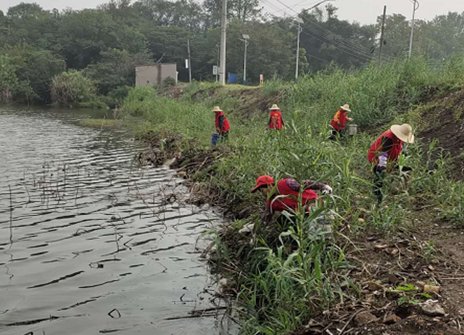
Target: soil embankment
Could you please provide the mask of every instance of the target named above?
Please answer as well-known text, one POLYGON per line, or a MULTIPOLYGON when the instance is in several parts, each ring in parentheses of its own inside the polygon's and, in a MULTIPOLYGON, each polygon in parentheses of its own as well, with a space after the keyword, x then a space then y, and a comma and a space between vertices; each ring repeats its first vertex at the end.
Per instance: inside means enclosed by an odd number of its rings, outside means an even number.
POLYGON ((464 90, 460 90, 435 100, 427 105, 420 111, 423 118, 424 126, 420 133, 427 144, 435 140, 438 141, 438 145, 449 155, 454 164, 454 168, 453 175, 463 179, 464 177, 464 90))

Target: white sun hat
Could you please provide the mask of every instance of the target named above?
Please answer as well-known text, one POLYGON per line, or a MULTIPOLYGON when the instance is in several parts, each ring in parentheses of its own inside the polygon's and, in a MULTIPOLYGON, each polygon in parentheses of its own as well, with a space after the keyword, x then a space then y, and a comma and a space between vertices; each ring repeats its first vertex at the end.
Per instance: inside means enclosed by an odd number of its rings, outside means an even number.
POLYGON ((414 143, 414 135, 412 129, 412 127, 408 124, 403 124, 401 125, 392 125, 390 128, 394 135, 402 141, 408 143, 414 143))
POLYGON ((351 111, 349 104, 345 104, 342 106, 340 106, 340 108, 348 112, 352 112, 351 111))

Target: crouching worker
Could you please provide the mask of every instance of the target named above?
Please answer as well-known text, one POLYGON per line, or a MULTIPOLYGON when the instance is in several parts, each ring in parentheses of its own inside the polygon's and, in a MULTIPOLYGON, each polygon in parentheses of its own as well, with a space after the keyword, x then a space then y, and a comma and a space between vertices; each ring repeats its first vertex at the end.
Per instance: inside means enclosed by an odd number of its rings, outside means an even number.
POLYGON ((342 136, 344 136, 343 135, 345 131, 347 122, 353 120, 352 118, 348 117, 348 112, 351 112, 350 107, 348 104, 344 104, 335 114, 331 121, 330 122, 330 126, 332 129, 330 139, 332 140, 336 140, 342 136))
POLYGON ((253 193, 260 190, 266 197, 266 208, 270 216, 277 212, 287 211, 293 213, 298 210, 300 195, 301 197, 301 205, 305 208, 305 212, 309 212, 311 207, 313 206, 318 198, 317 190, 323 194, 332 194, 332 189, 329 185, 319 182, 315 182, 308 180, 303 181, 302 185, 292 178, 284 178, 275 182, 273 177, 268 175, 258 176, 256 180, 256 186, 250 191, 253 193))
MULTIPOLYGON (((368 152, 368 159, 373 167, 374 179, 373 192, 377 199, 378 203, 382 203, 383 197, 382 189, 383 187, 383 181, 386 171, 390 171, 395 168, 398 168, 397 161, 403 150, 403 143, 414 143, 414 137, 412 127, 408 124, 401 125, 392 125, 390 129, 384 132, 372 143, 368 152)), ((410 168, 403 168, 403 171, 410 170, 410 168)))

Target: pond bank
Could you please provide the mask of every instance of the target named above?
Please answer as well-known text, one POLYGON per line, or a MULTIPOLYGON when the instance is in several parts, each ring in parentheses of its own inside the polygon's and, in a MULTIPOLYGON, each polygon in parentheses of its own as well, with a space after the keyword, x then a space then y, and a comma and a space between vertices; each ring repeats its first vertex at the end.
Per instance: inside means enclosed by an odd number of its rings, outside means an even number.
MULTIPOLYGON (((222 94, 215 88, 211 98, 200 102, 189 98, 195 92, 187 92, 186 97, 175 100, 145 92, 137 97, 139 103, 129 98, 126 112, 134 111, 145 120, 139 130, 152 145, 151 153, 139 158, 158 164, 172 158, 180 176, 188 179, 196 201, 222 206, 235 221, 219 232, 212 256, 214 263, 228 280, 225 292, 239 298, 237 307, 242 319, 242 333, 285 334, 292 332, 312 334, 343 329, 343 333, 375 333, 381 330, 406 334, 420 334, 424 327, 452 334, 457 333, 455 321, 459 319, 452 287, 443 282, 459 265, 456 258, 447 259, 449 252, 438 246, 435 226, 454 228, 452 221, 460 216, 451 210, 460 202, 462 183, 448 180, 447 164, 439 164, 432 176, 422 162, 427 157, 420 145, 411 147, 407 163, 414 168, 414 179, 407 189, 401 186, 399 177, 391 175, 386 206, 380 208, 372 205, 370 168, 364 157, 373 136, 362 132, 340 144, 327 141, 323 125, 317 130, 315 120, 320 120, 324 115, 305 114, 303 109, 285 111, 285 107, 299 104, 294 98, 281 98, 288 129, 280 133, 266 132, 266 110, 242 118, 243 113, 228 112, 223 106, 239 104, 236 100, 232 101, 226 89, 222 94), (333 236, 326 240, 307 234, 312 218, 303 218, 295 223, 296 229, 263 227, 253 237, 238 233, 248 223, 259 224, 262 200, 248 192, 259 174, 270 174, 276 177, 289 175, 298 179, 311 178, 325 181, 334 187, 335 197, 323 210, 329 209, 337 213, 332 225, 333 236), (219 103, 231 120, 232 132, 228 143, 214 148, 209 147, 209 138, 214 128, 210 109, 219 103), (449 314, 433 319, 419 308, 429 298, 437 299, 449 314), (439 283, 451 291, 440 295, 423 292, 424 283, 430 285, 439 283), (274 239, 282 232, 301 247, 294 250, 286 250, 286 244, 274 239), (430 192, 445 192, 450 186, 455 190, 446 197, 429 197, 430 192), (358 317, 364 311, 372 316, 369 320, 358 317), (426 209, 441 207, 432 213, 426 209), (366 260, 366 253, 376 255, 366 260)), ((397 114, 395 122, 412 122, 418 115, 415 110, 404 110, 404 114, 397 114)), ((310 105, 306 110, 315 111, 310 105)))

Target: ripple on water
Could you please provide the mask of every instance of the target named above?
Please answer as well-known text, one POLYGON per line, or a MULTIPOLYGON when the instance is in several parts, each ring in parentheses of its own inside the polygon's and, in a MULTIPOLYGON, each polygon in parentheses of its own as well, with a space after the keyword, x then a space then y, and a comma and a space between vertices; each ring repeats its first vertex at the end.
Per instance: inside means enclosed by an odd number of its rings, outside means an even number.
POLYGON ((2 156, 0 163, 0 262, 0 288, 2 292, 2 305, 0 309, 0 334, 64 334, 73 328, 73 334, 116 333, 125 334, 168 334, 172 333, 205 334, 218 334, 214 316, 195 318, 190 313, 194 310, 215 308, 208 293, 210 282, 206 264, 199 258, 198 239, 201 232, 220 222, 214 214, 178 202, 179 196, 187 192, 170 170, 137 167, 132 159, 137 149, 136 143, 123 135, 109 131, 80 128, 72 123, 83 115, 72 111, 39 111, 29 112, 0 110, 0 127, 6 131, 0 133, 2 156), (116 309, 120 317, 114 318, 108 313, 116 309))

